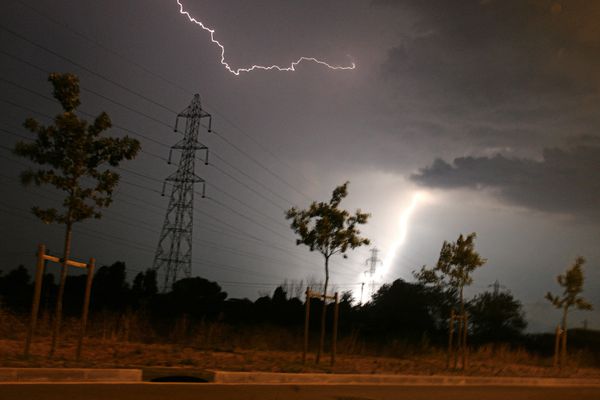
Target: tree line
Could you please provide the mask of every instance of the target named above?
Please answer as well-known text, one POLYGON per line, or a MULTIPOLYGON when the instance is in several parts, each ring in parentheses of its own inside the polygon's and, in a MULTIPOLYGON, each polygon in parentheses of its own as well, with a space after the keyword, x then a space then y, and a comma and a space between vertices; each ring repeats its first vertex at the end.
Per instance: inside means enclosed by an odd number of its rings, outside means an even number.
MULTIPOLYGON (((128 315, 136 315, 146 328, 135 335, 142 340, 168 342, 182 320, 186 321, 189 335, 193 335, 195 325, 215 323, 237 328, 240 333, 248 328, 263 331, 266 336, 283 330, 299 335, 303 328, 305 308, 300 283, 283 283, 271 293, 263 295, 254 300, 229 297, 217 282, 198 277, 179 279, 168 292, 159 292, 156 271, 151 269, 137 273, 131 280, 127 276, 127 266, 123 261, 99 267, 94 276, 90 312, 91 322, 99 321, 107 316, 117 321, 128 315)), ((369 301, 359 305, 350 292, 344 292, 340 297, 339 338, 352 339, 377 352, 385 352, 398 343, 404 343, 403 349, 419 350, 432 347, 445 348, 448 335, 448 314, 458 300, 455 294, 417 281, 411 282, 399 279, 380 287, 369 301)), ((545 356, 552 355, 554 336, 550 334, 525 334, 527 323, 522 303, 507 290, 499 290, 495 288, 476 295, 465 303, 464 307, 469 314, 469 343, 474 346, 489 344, 522 347, 545 356)), ((21 265, 5 273, 0 272, 0 310, 12 312, 24 322, 29 318, 33 288, 32 278, 27 268, 21 265)), ((64 295, 64 314, 68 317, 79 319, 86 275, 67 276, 64 295)), ((595 331, 571 329, 569 346, 574 349, 585 349, 600 362, 600 335, 595 331)), ((40 309, 43 316, 52 321, 58 286, 55 275, 45 273, 40 309)), ((323 302, 314 298, 311 302, 311 327, 319 334, 323 302)), ((331 325, 332 312, 328 312, 327 326, 331 325)))
MULTIPOLYGON (((92 319, 102 313, 118 314, 134 312, 149 318, 157 332, 167 332, 180 318, 185 317, 192 321, 217 321, 235 325, 275 325, 288 328, 299 328, 303 325, 304 299, 288 284, 282 284, 270 294, 261 296, 255 300, 230 298, 218 283, 199 277, 179 279, 168 292, 159 292, 156 271, 150 269, 136 274, 132 280, 128 281, 126 264, 121 261, 114 264, 100 267, 94 276, 90 307, 92 319)), ((455 300, 452 294, 418 282, 409 282, 399 279, 392 283, 383 285, 366 304, 357 304, 351 292, 343 292, 340 302, 340 334, 358 333, 365 338, 379 343, 400 338, 414 342, 425 340, 442 343, 447 327, 447 314, 455 300)), ((497 292, 486 292, 476 296, 466 305, 471 314, 473 340, 480 342, 508 342, 521 336, 526 326, 522 304, 507 291, 497 292)), ((0 275, 0 300, 3 308, 25 318, 30 311, 33 287, 32 276, 23 265, 0 275)), ((64 295, 64 312, 66 316, 78 317, 81 311, 81 303, 86 279, 85 275, 67 276, 64 295)), ((58 285, 53 274, 45 274, 40 307, 43 313, 51 315, 55 305, 58 285)), ((320 317, 319 309, 323 307, 322 300, 311 301, 315 317, 320 317)), ((315 320, 315 327, 320 326, 315 320)))

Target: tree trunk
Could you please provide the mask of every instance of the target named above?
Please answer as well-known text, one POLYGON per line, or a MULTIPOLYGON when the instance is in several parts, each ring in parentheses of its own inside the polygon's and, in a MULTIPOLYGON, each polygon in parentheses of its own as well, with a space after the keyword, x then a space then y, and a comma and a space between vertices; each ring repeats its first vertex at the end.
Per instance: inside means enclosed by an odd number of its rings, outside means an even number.
MULTIPOLYGON (((49 356, 52 357, 55 353, 60 333, 62 314, 62 306, 67 275, 68 269, 68 261, 70 256, 71 246, 72 226, 72 222, 67 222, 66 227, 64 249, 62 261, 58 295, 56 303, 54 320, 51 346, 49 356)), ((70 219, 70 214, 68 218, 70 219)))
POLYGON ((323 291, 323 306, 321 318, 321 329, 319 346, 316 357, 316 363, 318 364, 320 361, 320 357, 323 352, 324 354, 324 347, 326 327, 326 322, 327 300, 327 292, 329 276, 329 272, 328 263, 329 257, 325 257, 325 281, 323 291))
POLYGON ((561 367, 566 366, 567 356, 567 318, 568 308, 565 304, 565 306, 563 310, 562 327, 563 331, 562 335, 561 356, 561 358, 560 363, 561 367))
POLYGON ((452 308, 449 320, 449 324, 448 329, 449 329, 448 344, 447 367, 449 369, 450 369, 452 364, 451 365, 454 355, 454 342, 453 344, 454 329, 455 313, 454 308, 452 308))
POLYGON ((465 369, 466 357, 466 331, 467 327, 465 321, 465 314, 463 286, 460 286, 460 316, 459 321, 458 342, 458 346, 460 354, 461 360, 461 366, 463 370, 465 369))

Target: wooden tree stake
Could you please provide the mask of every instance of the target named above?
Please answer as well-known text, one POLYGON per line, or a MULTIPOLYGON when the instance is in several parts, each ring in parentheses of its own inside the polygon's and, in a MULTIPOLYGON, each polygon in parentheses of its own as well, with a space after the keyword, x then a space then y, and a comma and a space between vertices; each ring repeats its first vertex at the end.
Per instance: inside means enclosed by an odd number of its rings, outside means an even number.
POLYGON ((334 366, 335 364, 337 348, 337 336, 338 330, 339 308, 339 297, 337 291, 334 296, 334 316, 333 325, 332 340, 331 361, 331 365, 334 366))
POLYGON ((30 347, 33 336, 35 332, 39 310, 44 269, 44 257, 46 250, 45 245, 41 244, 38 247, 38 255, 37 259, 35 283, 32 303, 30 323, 24 348, 24 357, 29 358, 30 347))
POLYGON ((81 358, 81 354, 84 337, 85 335, 89 308, 90 298, 95 266, 95 259, 91 258, 88 264, 87 269, 87 275, 86 286, 85 290, 84 301, 82 309, 81 325, 76 352, 76 359, 78 362, 81 358))

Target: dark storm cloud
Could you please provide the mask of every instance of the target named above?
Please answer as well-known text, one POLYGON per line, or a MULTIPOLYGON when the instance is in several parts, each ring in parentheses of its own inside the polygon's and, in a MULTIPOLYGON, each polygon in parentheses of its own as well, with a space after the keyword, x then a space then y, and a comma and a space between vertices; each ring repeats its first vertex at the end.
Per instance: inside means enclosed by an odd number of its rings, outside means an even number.
POLYGON ((372 4, 389 7, 391 11, 411 16, 412 25, 389 51, 380 69, 381 79, 395 96, 401 110, 403 104, 411 104, 412 119, 434 120, 442 127, 434 133, 424 130, 423 135, 433 140, 444 141, 450 153, 466 147, 479 155, 488 154, 486 147, 506 148, 521 155, 539 152, 542 146, 551 147, 558 145, 564 138, 579 135, 597 136, 600 131, 600 118, 597 112, 600 88, 600 2, 532 0, 484 1, 480 0, 450 1, 376 0, 372 4))
POLYGON ((438 158, 428 167, 411 176, 412 181, 427 187, 445 188, 492 189, 503 199, 512 204, 545 212, 569 214, 585 218, 593 218, 592 222, 597 222, 600 215, 600 147, 584 146, 566 150, 554 148, 544 150, 542 160, 511 158, 500 155, 492 157, 462 157, 454 159, 451 164, 438 158))
POLYGON ((480 1, 470 0, 458 2, 438 1, 421 1, 379 1, 403 6, 415 15, 413 34, 403 38, 402 42, 390 50, 388 59, 383 66, 383 72, 389 76, 408 76, 417 79, 425 88, 443 94, 459 94, 472 102, 494 103, 511 100, 523 93, 539 96, 588 93, 597 90, 599 82, 597 68, 600 64, 600 29, 597 23, 600 12, 600 2, 570 1, 562 5, 553 1, 526 0, 500 1, 480 1))
POLYGON ((399 102, 408 101, 419 105, 411 117, 416 120, 435 121, 436 131, 421 129, 422 140, 431 142, 433 164, 412 176, 412 180, 422 185, 440 188, 487 188, 508 203, 546 212, 570 214, 598 219, 600 194, 599 159, 600 116, 597 111, 600 95, 600 2, 540 0, 467 0, 458 2, 402 0, 375 0, 373 4, 411 16, 412 26, 389 51, 380 71, 381 78, 398 94, 399 102), (450 163, 441 160, 454 159, 450 163))

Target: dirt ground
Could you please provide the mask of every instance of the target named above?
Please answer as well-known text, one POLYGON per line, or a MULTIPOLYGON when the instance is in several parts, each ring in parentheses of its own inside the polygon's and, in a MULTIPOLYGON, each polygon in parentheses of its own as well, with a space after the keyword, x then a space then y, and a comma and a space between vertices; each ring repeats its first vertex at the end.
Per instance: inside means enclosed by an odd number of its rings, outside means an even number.
POLYGON ((331 368, 329 353, 322 358, 320 365, 314 364, 315 354, 310 354, 306 365, 302 365, 302 354, 298 352, 238 350, 228 351, 209 351, 183 345, 165 344, 148 344, 105 341, 98 339, 87 339, 81 362, 75 362, 75 341, 68 341, 61 346, 53 359, 48 359, 49 339, 40 337, 32 345, 30 358, 27 360, 22 357, 23 347, 23 340, 0 340, 0 366, 7 367, 98 367, 111 368, 160 366, 201 368, 206 369, 234 371, 311 372, 359 373, 372 374, 458 374, 483 376, 560 377, 600 378, 600 369, 581 367, 577 356, 572 357, 569 367, 559 371, 552 368, 550 359, 540 359, 524 353, 517 352, 484 350, 470 354, 469 365, 467 371, 446 369, 446 354, 433 351, 426 355, 401 357, 382 357, 339 354, 335 366, 331 368))

